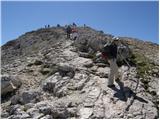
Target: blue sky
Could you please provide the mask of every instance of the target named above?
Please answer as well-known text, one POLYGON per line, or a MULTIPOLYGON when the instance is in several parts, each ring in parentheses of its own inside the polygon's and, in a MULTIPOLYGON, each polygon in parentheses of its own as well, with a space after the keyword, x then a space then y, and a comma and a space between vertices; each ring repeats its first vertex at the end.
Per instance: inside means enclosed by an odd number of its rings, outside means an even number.
POLYGON ((14 1, 15 2, 7 1, 3 1, 1 5, 2 9, 2 39, 1 43, 3 44, 10 40, 12 40, 25 33, 40 28, 44 27, 44 25, 49 24, 54 27, 58 23, 62 25, 69 24, 73 22, 77 23, 79 25, 83 25, 84 23, 89 26, 98 30, 102 30, 106 33, 112 34, 116 36, 126 36, 154 42, 154 43, 158 43, 158 33, 159 35, 158 26, 158 1, 135 1, 131 2, 127 1, 114 1, 88 2, 84 1, 78 2, 58 2, 54 1, 46 2, 36 2, 30 1, 26 2, 14 1))

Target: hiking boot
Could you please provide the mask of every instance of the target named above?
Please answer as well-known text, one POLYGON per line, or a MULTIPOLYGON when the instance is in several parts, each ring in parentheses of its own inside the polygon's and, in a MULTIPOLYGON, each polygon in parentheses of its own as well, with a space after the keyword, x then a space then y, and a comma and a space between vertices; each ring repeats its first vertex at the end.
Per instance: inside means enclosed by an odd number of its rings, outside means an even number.
POLYGON ((109 88, 111 88, 115 87, 114 83, 113 85, 108 85, 109 88))

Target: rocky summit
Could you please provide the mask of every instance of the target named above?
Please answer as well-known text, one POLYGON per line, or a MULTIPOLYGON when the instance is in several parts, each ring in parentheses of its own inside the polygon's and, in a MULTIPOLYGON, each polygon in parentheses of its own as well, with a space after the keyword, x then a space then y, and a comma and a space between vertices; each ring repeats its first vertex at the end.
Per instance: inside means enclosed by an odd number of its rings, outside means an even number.
POLYGON ((59 27, 42 28, 35 31, 28 32, 16 39, 8 42, 5 45, 1 46, 1 100, 1 118, 16 119, 26 119, 30 118, 41 119, 55 119, 59 118, 66 119, 79 118, 101 119, 122 118, 127 119, 131 118, 138 119, 150 119, 159 118, 159 58, 158 51, 159 45, 154 43, 142 41, 134 38, 124 37, 119 37, 120 41, 127 45, 131 50, 129 58, 126 59, 131 66, 129 68, 125 61, 118 61, 120 77, 120 81, 115 82, 115 87, 111 88, 107 87, 107 83, 110 70, 109 64, 102 57, 97 57, 99 53, 99 50, 104 43, 111 40, 114 36, 110 34, 107 34, 102 31, 98 31, 88 27, 77 27, 78 33, 78 38, 75 40, 66 39, 65 27, 59 27))

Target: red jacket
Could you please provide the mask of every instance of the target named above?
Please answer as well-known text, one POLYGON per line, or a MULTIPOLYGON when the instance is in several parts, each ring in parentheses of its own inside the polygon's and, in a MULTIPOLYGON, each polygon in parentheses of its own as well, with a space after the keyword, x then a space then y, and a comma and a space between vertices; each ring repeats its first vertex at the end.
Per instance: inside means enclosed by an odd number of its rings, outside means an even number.
POLYGON ((102 58, 107 59, 108 59, 107 56, 107 54, 103 52, 101 53, 102 57, 102 58))
POLYGON ((73 28, 72 31, 72 33, 79 32, 77 30, 73 28))

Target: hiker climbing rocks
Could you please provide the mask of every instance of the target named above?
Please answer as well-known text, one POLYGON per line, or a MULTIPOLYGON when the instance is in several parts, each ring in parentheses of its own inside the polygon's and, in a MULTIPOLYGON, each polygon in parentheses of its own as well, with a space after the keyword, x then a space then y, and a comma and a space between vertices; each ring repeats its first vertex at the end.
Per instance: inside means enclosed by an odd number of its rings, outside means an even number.
POLYGON ((72 40, 76 40, 78 36, 78 30, 76 28, 72 28, 71 36, 72 40))
POLYGON ((72 31, 72 29, 69 25, 66 29, 67 35, 67 39, 70 39, 70 35, 72 31))
POLYGON ((106 45, 108 44, 104 45, 104 46, 101 52, 102 52, 102 57, 106 59, 106 61, 107 59, 110 65, 110 73, 108 83, 108 87, 115 87, 114 82, 115 79, 116 81, 119 80, 118 76, 118 72, 117 57, 117 48, 118 42, 117 37, 110 45, 106 45))

